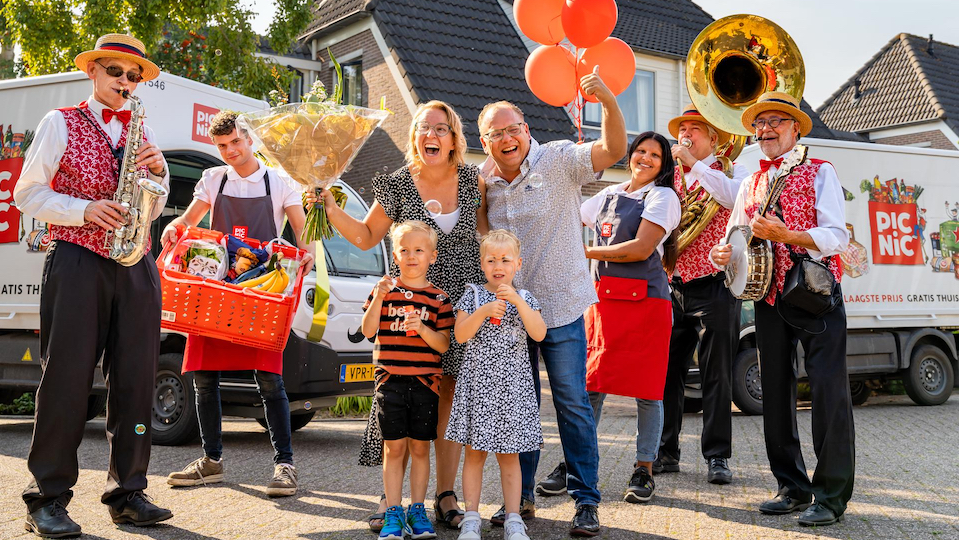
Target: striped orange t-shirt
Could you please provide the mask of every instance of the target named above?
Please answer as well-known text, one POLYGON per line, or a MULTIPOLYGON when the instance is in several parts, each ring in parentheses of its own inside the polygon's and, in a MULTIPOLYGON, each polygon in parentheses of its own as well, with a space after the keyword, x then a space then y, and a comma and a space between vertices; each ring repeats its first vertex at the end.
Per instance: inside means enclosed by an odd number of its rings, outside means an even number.
MULTIPOLYGON (((384 298, 381 310, 379 326, 375 341, 373 355, 374 364, 394 375, 421 375, 442 374, 441 355, 430 347, 421 336, 407 336, 405 324, 405 306, 412 306, 424 325, 436 331, 450 329, 454 326, 455 318, 451 302, 445 292, 433 285, 420 289, 409 287, 397 279, 397 285, 384 298)), ((373 296, 372 291, 364 306, 364 312, 372 304, 373 296)))

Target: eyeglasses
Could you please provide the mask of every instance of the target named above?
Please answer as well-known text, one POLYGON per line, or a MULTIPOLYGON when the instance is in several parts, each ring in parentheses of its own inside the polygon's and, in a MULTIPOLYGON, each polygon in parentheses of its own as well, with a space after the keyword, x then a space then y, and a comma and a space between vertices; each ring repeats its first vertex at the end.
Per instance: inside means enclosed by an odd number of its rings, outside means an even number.
POLYGON ((427 122, 423 121, 416 124, 416 132, 420 134, 428 134, 431 129, 437 137, 443 137, 451 132, 451 127, 445 123, 438 123, 434 125, 431 125, 427 122))
MULTIPOLYGON (((115 65, 105 66, 98 61, 94 61, 103 68, 110 77, 119 78, 125 75, 123 69, 115 65)), ((125 73, 129 82, 134 83, 138 83, 142 81, 142 76, 139 72, 133 71, 129 71, 125 73)))
POLYGON ((512 124, 500 129, 492 130, 485 134, 483 138, 490 142, 496 142, 503 139, 504 134, 508 134, 512 137, 518 137, 523 131, 523 127, 525 126, 525 122, 520 122, 518 123, 512 124))
POLYGON ((776 129, 784 121, 796 121, 792 118, 782 118, 774 117, 767 119, 757 119, 751 124, 757 131, 763 129, 766 125, 771 129, 776 129))

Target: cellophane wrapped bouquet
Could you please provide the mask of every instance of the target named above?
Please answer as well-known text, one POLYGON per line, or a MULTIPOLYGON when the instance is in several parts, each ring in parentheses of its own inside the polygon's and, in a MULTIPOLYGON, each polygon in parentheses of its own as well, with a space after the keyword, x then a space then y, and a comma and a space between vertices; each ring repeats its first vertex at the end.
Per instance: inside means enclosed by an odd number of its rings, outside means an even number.
MULTIPOLYGON (((305 102, 284 104, 266 110, 241 114, 237 120, 238 126, 249 133, 265 157, 282 168, 289 176, 309 190, 329 189, 344 172, 373 132, 390 113, 384 109, 377 110, 349 105, 340 105, 328 100, 320 85, 307 95, 305 102)), ((308 242, 333 236, 333 229, 326 220, 326 213, 318 202, 308 210, 303 240, 308 242)), ((336 196, 338 204, 345 204, 345 196, 336 196)))

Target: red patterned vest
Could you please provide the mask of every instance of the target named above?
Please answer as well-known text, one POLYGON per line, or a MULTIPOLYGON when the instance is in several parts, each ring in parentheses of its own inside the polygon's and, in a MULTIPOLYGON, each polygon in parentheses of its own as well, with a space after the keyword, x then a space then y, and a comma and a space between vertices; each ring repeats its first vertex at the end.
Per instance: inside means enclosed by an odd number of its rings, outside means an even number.
MULTIPOLYGON (((711 248, 725 238, 725 230, 732 211, 721 206, 705 229, 680 255, 677 261, 675 269, 683 283, 718 272, 709 259, 709 254, 711 248)), ((681 168, 677 167, 674 177, 674 187, 679 195, 683 193, 679 172, 681 168)), ((721 162, 715 161, 709 168, 722 171, 721 162)), ((708 198, 708 193, 704 189, 696 200, 702 200, 708 198)), ((697 180, 687 191, 691 191, 700 185, 697 180)))
MULTIPOLYGON (((780 200, 784 221, 788 229, 795 231, 804 231, 817 227, 818 222, 815 207, 816 199, 814 181, 819 169, 826 161, 811 158, 796 168, 787 178, 787 183, 781 195, 780 200)), ((792 268, 793 263, 789 255, 789 248, 784 244, 773 242, 774 260, 773 285, 765 300, 770 305, 774 305, 776 296, 783 289, 786 273, 792 268)), ((750 220, 754 217, 767 192, 768 172, 757 171, 746 180, 748 187, 745 202, 745 213, 750 220)), ((838 256, 828 257, 828 265, 837 282, 841 281, 842 269, 838 256)), ((792 250, 798 254, 806 253, 806 249, 792 245, 792 250)))
MULTIPOLYGON (((119 165, 114 157, 105 135, 94 125, 96 120, 85 102, 77 106, 58 109, 64 116, 68 132, 67 145, 51 184, 54 191, 80 199, 94 201, 113 198, 118 184, 117 177, 119 165)), ((107 235, 103 229, 92 223, 86 223, 82 226, 49 225, 50 240, 62 240, 84 247, 105 258, 109 258, 109 250, 105 246, 107 235)), ((123 147, 126 143, 127 129, 124 125, 117 147, 123 147)), ((148 237, 146 250, 150 250, 150 242, 148 237)))

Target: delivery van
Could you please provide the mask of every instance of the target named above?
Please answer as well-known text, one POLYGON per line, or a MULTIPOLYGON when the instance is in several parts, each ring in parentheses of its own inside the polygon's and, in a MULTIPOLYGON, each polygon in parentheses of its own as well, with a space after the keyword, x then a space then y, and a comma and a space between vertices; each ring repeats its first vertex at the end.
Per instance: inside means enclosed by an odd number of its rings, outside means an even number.
MULTIPOLYGON (((39 308, 42 267, 47 246, 46 225, 16 210, 12 192, 40 120, 50 109, 78 104, 90 97, 91 84, 82 72, 0 81, 0 141, 4 142, 0 156, 0 402, 6 402, 26 391, 36 390, 41 374, 38 332, 40 327, 39 308)), ((371 395, 372 343, 360 334, 362 306, 377 280, 387 272, 385 245, 363 252, 340 237, 325 242, 331 287, 328 326, 320 344, 305 340, 312 321, 314 272, 305 278, 301 301, 284 354, 284 382, 290 400, 293 429, 305 426, 319 407, 332 405, 338 396, 371 395)), ((221 109, 252 111, 268 107, 267 103, 163 72, 157 79, 140 84, 136 92, 146 108, 146 124, 153 129, 171 173, 171 192, 162 216, 153 223, 151 234, 155 240, 167 223, 184 212, 192 199, 194 185, 204 169, 223 164, 207 133, 208 121, 221 109)), ((156 379, 152 433, 155 444, 182 444, 195 438, 198 432, 191 375, 180 373, 185 336, 163 331, 159 369, 156 379)), ((224 373, 221 388, 224 414, 251 417, 264 424, 262 406, 251 372, 224 373)), ((88 419, 102 413, 106 400, 102 376, 98 371, 88 405, 88 419)), ((368 208, 359 195, 343 184, 348 196, 346 211, 357 217, 364 216, 368 208)), ((153 258, 159 254, 159 243, 154 241, 153 258)), ((209 215, 200 225, 208 226, 209 215)))
MULTIPOLYGON (((875 383, 900 378, 908 395, 918 405, 936 405, 947 401, 954 387, 957 370, 957 330, 959 326, 959 187, 955 175, 959 167, 959 152, 876 144, 803 138, 800 142, 808 147, 810 157, 833 163, 845 192, 846 227, 850 234, 849 248, 842 254, 843 275, 841 284, 847 317, 847 362, 853 400, 857 405, 866 402, 875 383)), ((733 366, 733 399, 739 409, 748 414, 762 414, 761 366, 756 349, 754 317, 744 317, 739 352, 733 366)), ((737 161, 751 170, 757 170, 761 152, 756 144, 743 150, 737 161)), ((802 381, 806 376, 801 345, 793 358, 802 381)), ((744 314, 753 312, 750 305, 744 305, 744 314)))

